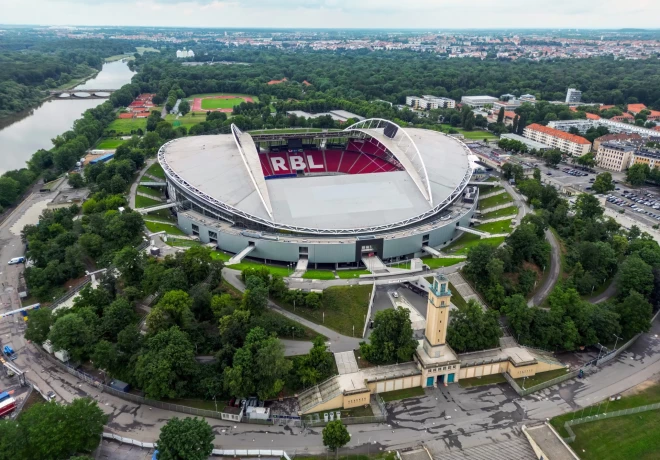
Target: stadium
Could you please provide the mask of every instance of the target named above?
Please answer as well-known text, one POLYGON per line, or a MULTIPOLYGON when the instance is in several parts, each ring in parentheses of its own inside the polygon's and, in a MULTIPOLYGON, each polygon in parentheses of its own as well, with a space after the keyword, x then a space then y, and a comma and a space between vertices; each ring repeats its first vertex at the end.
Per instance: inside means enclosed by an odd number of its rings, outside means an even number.
POLYGON ((459 140, 439 132, 413 128, 406 129, 383 119, 367 119, 339 131, 309 132, 243 133, 233 124, 229 134, 188 137, 170 141, 159 149, 158 160, 166 173, 168 199, 177 212, 178 225, 183 231, 234 255, 229 263, 237 263, 247 256, 264 262, 288 265, 295 264, 304 272, 308 265, 318 268, 378 267, 378 263, 387 263, 437 253, 435 249, 451 242, 467 228, 476 209, 477 187, 467 188, 473 172, 469 149, 459 140))

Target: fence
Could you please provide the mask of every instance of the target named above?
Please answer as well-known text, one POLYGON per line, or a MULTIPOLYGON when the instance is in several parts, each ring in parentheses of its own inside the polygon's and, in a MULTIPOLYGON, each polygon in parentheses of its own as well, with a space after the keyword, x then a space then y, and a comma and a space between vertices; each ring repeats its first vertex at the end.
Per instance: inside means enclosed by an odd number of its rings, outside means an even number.
POLYGON ((520 396, 526 396, 530 394, 552 386, 573 378, 577 377, 581 369, 583 372, 595 372, 594 367, 586 367, 569 372, 564 375, 558 377, 525 389, 521 388, 507 372, 503 373, 504 377, 514 390, 520 396))
MULTIPOLYGON (((240 457, 252 456, 259 457, 263 456, 267 457, 284 458, 287 460, 291 460, 290 456, 283 450, 263 449, 228 450, 220 449, 212 449, 212 455, 217 456, 240 457)), ((101 434, 103 438, 117 441, 121 443, 132 445, 147 449, 155 449, 155 443, 138 441, 133 439, 120 436, 113 433, 105 432, 101 434)))
POLYGON ((565 441, 570 443, 575 440, 576 436, 571 427, 572 426, 590 422, 628 415, 647 411, 660 409, 660 403, 653 404, 606 413, 602 413, 567 421, 565 422, 564 427, 569 434, 569 438, 564 438, 565 441))
POLYGON ((76 370, 70 366, 52 357, 40 347, 35 345, 35 346, 44 357, 54 364, 66 371, 70 374, 92 385, 104 392, 118 397, 125 400, 158 408, 198 416, 238 422, 242 421, 242 412, 238 414, 233 414, 201 409, 159 401, 149 399, 139 395, 119 391, 106 385, 89 375, 76 370))
POLYGON ((363 330, 363 338, 366 336, 367 330, 370 322, 372 309, 373 304, 376 290, 376 283, 374 283, 373 286, 371 294, 369 299, 368 310, 365 318, 366 318, 363 330))

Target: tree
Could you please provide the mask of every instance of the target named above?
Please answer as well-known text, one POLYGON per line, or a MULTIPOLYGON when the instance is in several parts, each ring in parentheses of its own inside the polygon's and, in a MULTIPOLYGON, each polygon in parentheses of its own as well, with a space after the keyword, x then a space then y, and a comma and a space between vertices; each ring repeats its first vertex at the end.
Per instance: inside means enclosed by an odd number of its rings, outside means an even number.
POLYGON ((621 328, 624 338, 630 338, 638 333, 648 331, 651 325, 650 321, 652 314, 652 307, 641 294, 632 289, 627 296, 617 307, 617 312, 620 318, 621 328))
POLYGON ((575 161, 578 164, 585 167, 589 167, 590 168, 595 166, 596 165, 596 161, 594 157, 594 154, 590 152, 577 158, 575 161))
MULTIPOLYGON (((480 305, 471 298, 465 307, 451 312, 447 336, 447 341, 453 349, 459 352, 466 352, 482 350, 497 347, 499 342, 499 338, 502 334, 497 318, 498 316, 497 312, 493 310, 484 311, 480 305)), ((502 262, 497 259, 492 259, 492 261, 502 262)))
POLYGON ((196 373, 198 365, 195 361, 193 347, 186 333, 181 331, 178 327, 174 326, 167 330, 158 333, 147 340, 145 346, 137 359, 135 370, 135 378, 138 384, 149 398, 159 399, 164 398, 174 398, 184 395, 188 384, 196 373))
POLYGON ((11 178, 3 175, 0 179, 0 205, 5 207, 13 204, 16 200, 18 196, 20 189, 20 184, 15 180, 11 178))
POLYGON ((557 149, 550 149, 543 153, 543 158, 547 166, 555 167, 561 162, 562 158, 562 152, 557 149))
POLYGON ((78 189, 84 186, 84 180, 81 174, 75 173, 71 173, 68 177, 68 183, 72 188, 77 189, 78 189))
POLYGON ((497 119, 497 123, 499 124, 503 123, 505 114, 505 110, 504 107, 501 107, 498 113, 497 119))
POLYGON ((284 380, 292 366, 291 362, 285 358, 283 344, 273 335, 269 335, 260 327, 256 327, 248 333, 242 348, 238 349, 234 355, 232 366, 224 368, 224 377, 225 387, 231 394, 245 396, 256 393, 260 399, 265 400, 273 397, 281 391, 284 385, 284 380))
POLYGON ((114 258, 114 264, 121 274, 122 278, 127 285, 136 286, 142 281, 144 273, 143 267, 144 263, 144 258, 143 253, 132 247, 128 246, 120 250, 114 258))
POLYGON ((104 309, 101 321, 101 330, 104 336, 114 341, 121 330, 136 320, 136 316, 132 304, 125 298, 119 297, 104 309))
POLYGON ((50 329, 53 324, 52 310, 45 308, 29 311, 28 324, 25 336, 26 339, 40 346, 48 337, 50 329))
POLYGON ((334 362, 332 353, 329 352, 323 338, 318 335, 313 342, 313 346, 309 353, 303 356, 297 369, 298 375, 302 384, 306 387, 316 384, 328 378, 333 372, 334 362))
POLYGON ((598 174, 593 184, 592 183, 592 188, 595 192, 599 193, 604 194, 615 189, 615 185, 609 172, 598 174))
POLYGON ((634 164, 627 170, 626 175, 626 180, 629 184, 637 186, 644 184, 646 180, 650 173, 650 167, 646 164, 634 164))
POLYGON ((574 206, 578 216, 584 219, 593 219, 599 217, 603 215, 604 210, 601 206, 599 200, 594 195, 584 193, 579 195, 576 201, 574 206))
POLYGON ((184 99, 179 103, 179 111, 182 116, 184 116, 188 113, 190 112, 190 105, 188 101, 184 99))
POLYGON ((246 289, 243 296, 242 307, 253 314, 258 316, 265 310, 268 304, 268 287, 262 279, 256 276, 251 276, 247 278, 246 289))
POLYGON ((365 359, 375 364, 386 364, 409 361, 417 346, 417 342, 413 338, 413 332, 410 318, 408 310, 399 307, 395 309, 389 309, 377 312, 374 321, 374 328, 370 336, 370 343, 360 342, 360 350, 365 359))
POLYGON ((188 417, 182 420, 174 416, 162 428, 156 445, 159 460, 206 460, 212 454, 214 434, 211 427, 204 419, 192 418, 188 417))
POLYGON ((322 432, 323 440, 323 444, 327 447, 335 451, 347 444, 350 440, 350 435, 344 424, 339 420, 335 420, 328 423, 324 428, 322 432))
POLYGON ((645 296, 651 293, 653 286, 653 276, 652 267, 642 260, 637 254, 633 254, 626 259, 621 265, 618 274, 617 282, 620 294, 622 298, 626 298, 633 291, 637 292, 645 296))
POLYGON ((193 301, 185 291, 179 290, 167 292, 156 305, 152 310, 147 317, 147 325, 150 333, 153 334, 166 330, 173 326, 177 326, 183 329, 188 328, 194 319, 191 309, 193 301))
POLYGON ((18 434, 21 441, 20 455, 11 457, 15 458, 57 460, 70 457, 77 454, 90 453, 98 447, 107 417, 99 407, 95 401, 90 398, 78 398, 68 405, 52 404, 36 404, 31 406, 22 413, 18 422, 14 421, 8 422, 15 425, 13 432, 18 434))
POLYGON ((89 354, 95 342, 95 338, 92 331, 89 326, 82 317, 75 313, 70 313, 58 318, 51 329, 48 337, 56 351, 60 350, 64 350, 68 351, 71 358, 76 361, 80 361, 89 354))

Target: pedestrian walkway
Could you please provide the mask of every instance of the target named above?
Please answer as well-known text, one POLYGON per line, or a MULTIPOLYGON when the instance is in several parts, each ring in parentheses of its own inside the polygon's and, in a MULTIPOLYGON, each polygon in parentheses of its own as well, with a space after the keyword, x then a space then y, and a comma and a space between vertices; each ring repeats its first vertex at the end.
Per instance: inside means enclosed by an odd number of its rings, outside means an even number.
POLYGON ((485 307, 482 302, 480 298, 477 294, 468 283, 467 283, 459 272, 454 272, 446 275, 448 279, 461 296, 465 299, 466 302, 472 299, 474 300, 485 309, 485 307))
POLYGON ((344 352, 335 353, 334 355, 339 375, 349 374, 353 373, 358 372, 359 368, 353 351, 348 351, 344 352))
POLYGON ((537 459, 534 451, 527 440, 523 438, 515 438, 508 441, 502 442, 490 442, 486 444, 465 449, 450 451, 437 452, 431 447, 434 453, 433 460, 533 460, 537 459))

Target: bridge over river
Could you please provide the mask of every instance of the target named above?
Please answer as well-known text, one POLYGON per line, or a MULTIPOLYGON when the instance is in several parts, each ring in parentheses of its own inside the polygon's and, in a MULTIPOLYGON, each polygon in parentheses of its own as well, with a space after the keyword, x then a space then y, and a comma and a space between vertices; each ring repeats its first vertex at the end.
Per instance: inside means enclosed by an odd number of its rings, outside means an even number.
POLYGON ((109 96, 117 89, 87 89, 83 90, 79 89, 70 89, 68 90, 53 90, 49 91, 52 98, 56 100, 87 99, 103 99, 111 97, 109 96))

